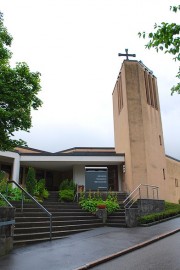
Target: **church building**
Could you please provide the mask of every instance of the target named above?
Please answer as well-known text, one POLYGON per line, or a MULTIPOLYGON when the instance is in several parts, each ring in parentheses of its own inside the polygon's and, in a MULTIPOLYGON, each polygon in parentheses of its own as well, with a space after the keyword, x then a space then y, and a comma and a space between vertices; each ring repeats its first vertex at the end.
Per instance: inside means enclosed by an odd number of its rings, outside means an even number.
POLYGON ((130 60, 128 58, 123 61, 112 95, 113 101, 114 131, 115 147, 103 148, 93 148, 77 147, 54 153, 39 150, 25 147, 21 147, 17 148, 13 151, 0 152, 0 169, 6 172, 10 179, 14 180, 24 186, 27 173, 29 167, 33 167, 36 172, 36 180, 46 178, 46 186, 48 190, 58 190, 62 180, 67 179, 73 179, 74 182, 84 187, 84 190, 121 191, 130 193, 140 185, 153 187, 152 189, 158 187, 158 197, 167 201, 178 203, 180 200, 180 161, 165 154, 162 124, 157 84, 157 80, 153 73, 140 61, 130 60))

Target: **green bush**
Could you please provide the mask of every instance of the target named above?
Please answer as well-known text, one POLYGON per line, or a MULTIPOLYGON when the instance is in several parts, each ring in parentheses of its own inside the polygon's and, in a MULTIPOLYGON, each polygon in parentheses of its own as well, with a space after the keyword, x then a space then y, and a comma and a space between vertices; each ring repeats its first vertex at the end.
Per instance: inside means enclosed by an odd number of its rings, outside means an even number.
POLYGON ((97 209, 97 205, 99 204, 103 204, 104 203, 103 200, 98 200, 95 198, 88 198, 83 200, 82 201, 81 199, 79 203, 82 208, 83 209, 88 211, 92 213, 95 213, 97 209))
POLYGON ((13 191, 12 184, 8 184, 7 186, 8 180, 8 179, 5 172, 1 171, 0 172, 0 193, 4 195, 6 198, 7 196, 7 199, 11 200, 11 195, 13 191))
POLYGON ((179 213, 180 215, 180 205, 178 204, 171 203, 169 202, 165 202, 165 210, 161 212, 155 213, 154 213, 140 217, 139 218, 138 220, 140 224, 146 224, 161 220, 178 215, 179 213))
POLYGON ((107 199, 105 202, 107 210, 107 211, 109 214, 114 212, 120 208, 119 204, 117 204, 119 203, 111 200, 109 200, 107 199))
POLYGON ((117 195, 115 194, 110 194, 108 195, 106 200, 103 200, 99 192, 89 192, 88 196, 86 199, 85 193, 81 193, 79 203, 81 207, 85 210, 90 211, 88 212, 95 213, 97 210, 97 206, 100 205, 105 205, 108 213, 109 214, 119 209, 120 208, 117 199, 117 195))
POLYGON ((7 203, 3 200, 0 199, 0 207, 4 207, 7 206, 7 203))
POLYGON ((44 189, 42 195, 43 198, 46 199, 49 197, 49 191, 46 189, 44 189))
MULTIPOLYGON (((44 198, 45 199, 48 198, 49 194, 48 190, 45 187, 45 179, 42 179, 37 182, 37 181, 35 178, 35 172, 33 168, 29 168, 27 177, 26 182, 26 188, 29 193, 37 198, 37 200, 42 202, 44 198)), ((18 188, 17 187, 13 188, 12 185, 13 184, 8 184, 8 194, 6 194, 6 190, 7 182, 8 181, 4 172, 0 171, 0 191, 4 196, 8 195, 8 200, 17 201, 21 200, 22 198, 22 191, 18 188)), ((29 196, 28 198, 25 194, 25 200, 28 201, 29 201, 29 196)))
POLYGON ((40 179, 37 183, 37 184, 36 188, 39 194, 41 195, 43 192, 45 188, 45 179, 40 179))
POLYGON ((74 200, 74 190, 66 189, 62 190, 60 190, 59 193, 59 197, 61 201, 63 201, 70 202, 74 200))
POLYGON ((75 192, 76 188, 76 184, 72 181, 74 180, 70 180, 66 179, 62 181, 59 187, 60 190, 74 190, 75 192))
POLYGON ((59 187, 60 191, 59 189, 59 198, 61 201, 65 201, 69 202, 74 200, 74 197, 76 189, 76 184, 72 181, 74 180, 70 180, 66 179, 62 181, 59 187))
POLYGON ((31 194, 33 196, 35 194, 37 185, 37 181, 35 177, 35 172, 34 168, 30 167, 29 167, 26 179, 26 186, 27 192, 31 194))
POLYGON ((38 200, 43 201, 43 199, 47 199, 49 197, 49 193, 45 186, 45 179, 41 179, 37 182, 36 186, 36 190, 34 194, 37 198, 38 200))
POLYGON ((10 190, 9 191, 8 199, 14 201, 18 201, 22 199, 22 192, 19 188, 15 187, 16 188, 13 188, 10 190))
POLYGON ((0 171, 0 191, 2 194, 6 194, 7 181, 8 181, 7 177, 4 171, 0 171))

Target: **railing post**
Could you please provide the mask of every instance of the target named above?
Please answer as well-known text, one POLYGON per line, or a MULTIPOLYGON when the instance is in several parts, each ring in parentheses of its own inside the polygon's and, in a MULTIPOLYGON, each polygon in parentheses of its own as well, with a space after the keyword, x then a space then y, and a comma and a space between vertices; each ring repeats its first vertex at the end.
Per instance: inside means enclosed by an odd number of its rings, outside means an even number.
POLYGON ((0 198, 1 198, 12 208, 14 207, 12 205, 4 195, 0 193, 0 198))
POLYGON ((50 240, 52 240, 52 215, 50 215, 50 240))
POLYGON ((6 197, 8 200, 8 184, 7 182, 6 189, 6 197))
POLYGON ((23 190, 21 196, 22 194, 21 198, 22 196, 21 205, 21 212, 23 212, 24 202, 24 197, 23 190))

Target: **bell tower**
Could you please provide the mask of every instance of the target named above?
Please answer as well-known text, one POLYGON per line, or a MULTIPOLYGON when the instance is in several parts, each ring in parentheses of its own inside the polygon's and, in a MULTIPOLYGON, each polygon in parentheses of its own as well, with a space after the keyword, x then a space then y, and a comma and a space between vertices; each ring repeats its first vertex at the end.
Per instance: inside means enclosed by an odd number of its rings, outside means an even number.
MULTIPOLYGON (((124 191, 131 192, 140 184, 146 184, 159 186, 160 190, 160 197, 162 198, 165 191, 165 183, 167 176, 163 134, 157 85, 157 80, 152 71, 147 68, 141 61, 131 60, 127 58, 123 63, 113 90, 113 105, 114 125, 115 149, 117 153, 125 153, 125 175, 122 188, 124 191)), ((123 56, 120 53, 119 56, 123 56)))

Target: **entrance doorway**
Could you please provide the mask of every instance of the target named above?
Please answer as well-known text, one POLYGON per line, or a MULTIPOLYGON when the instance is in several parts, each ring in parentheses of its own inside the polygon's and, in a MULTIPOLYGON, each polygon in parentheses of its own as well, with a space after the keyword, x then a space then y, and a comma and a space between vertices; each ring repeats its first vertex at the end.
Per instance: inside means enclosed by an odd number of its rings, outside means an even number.
POLYGON ((118 166, 116 165, 111 165, 113 166, 108 166, 108 190, 113 191, 119 191, 118 178, 118 166))
POLYGON ((46 183, 46 187, 48 191, 54 191, 53 177, 53 173, 50 171, 46 171, 46 177, 45 175, 46 183))

